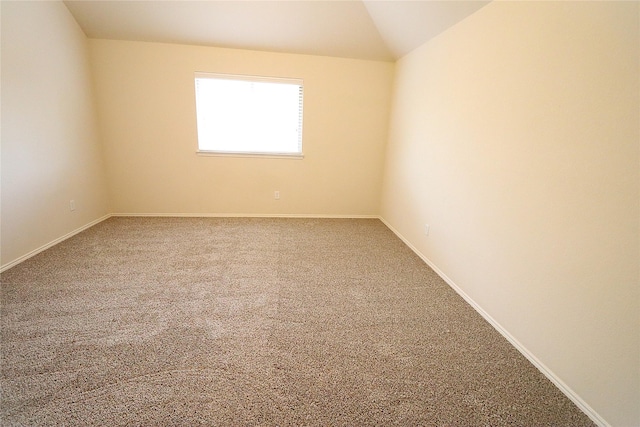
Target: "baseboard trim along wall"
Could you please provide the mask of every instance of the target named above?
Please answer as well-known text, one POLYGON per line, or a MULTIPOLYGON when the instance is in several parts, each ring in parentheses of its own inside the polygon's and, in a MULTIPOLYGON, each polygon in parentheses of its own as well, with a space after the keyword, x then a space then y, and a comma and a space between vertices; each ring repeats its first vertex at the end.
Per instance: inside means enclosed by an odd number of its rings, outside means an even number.
POLYGON ((97 219, 54 240, 8 263, 4 265, 0 266, 0 273, 10 268, 15 266, 28 259, 52 247, 97 224, 112 216, 108 214, 104 216, 97 219))
POLYGON ((114 213, 109 216, 118 217, 190 217, 204 217, 223 218, 227 217, 232 218, 315 218, 338 219, 380 219, 379 215, 343 215, 321 214, 257 214, 235 213, 114 213))
POLYGON ((577 394, 559 378, 543 363, 494 319, 478 304, 457 285, 442 271, 383 218, 379 217, 382 222, 448 284, 452 288, 468 303, 495 329, 503 336, 522 354, 544 375, 553 383, 596 424, 601 427, 612 427, 606 421, 577 394))
POLYGON ((266 214, 216 213, 115 213, 108 214, 91 222, 48 243, 4 265, 0 266, 0 273, 19 264, 24 261, 81 232, 111 217, 222 217, 253 217, 258 218, 262 217, 267 218, 324 218, 347 219, 379 219, 379 215, 340 215, 318 214, 266 214))

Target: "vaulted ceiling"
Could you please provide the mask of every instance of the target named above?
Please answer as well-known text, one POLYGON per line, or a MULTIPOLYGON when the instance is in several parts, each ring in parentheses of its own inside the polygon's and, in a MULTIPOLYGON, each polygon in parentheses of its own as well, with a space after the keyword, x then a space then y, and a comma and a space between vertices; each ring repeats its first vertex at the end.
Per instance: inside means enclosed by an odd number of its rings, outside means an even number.
POLYGON ((86 1, 66 0, 65 4, 88 37, 95 38, 188 44, 377 60, 394 61, 489 3, 488 1, 424 0, 402 1, 395 0, 247 1, 86 1))

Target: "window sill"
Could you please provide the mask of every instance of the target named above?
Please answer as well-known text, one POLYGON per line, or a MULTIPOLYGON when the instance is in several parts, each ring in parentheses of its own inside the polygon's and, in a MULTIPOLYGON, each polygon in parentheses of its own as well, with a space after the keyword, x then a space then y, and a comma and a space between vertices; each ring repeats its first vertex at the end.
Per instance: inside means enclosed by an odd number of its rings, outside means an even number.
POLYGON ((271 158, 294 159, 303 159, 305 154, 299 153, 294 154, 280 153, 270 153, 248 152, 225 152, 213 151, 199 150, 195 153, 199 156, 203 156, 208 157, 208 156, 219 157, 233 157, 256 158, 271 158))

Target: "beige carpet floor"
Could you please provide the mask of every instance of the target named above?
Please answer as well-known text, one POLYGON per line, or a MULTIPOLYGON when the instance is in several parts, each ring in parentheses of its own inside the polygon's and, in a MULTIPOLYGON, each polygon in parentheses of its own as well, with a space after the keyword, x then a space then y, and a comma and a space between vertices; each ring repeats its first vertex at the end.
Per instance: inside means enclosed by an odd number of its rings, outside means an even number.
POLYGON ((26 425, 263 426, 308 425, 337 426, 578 426, 593 425, 588 418, 378 220, 343 219, 187 218, 111 218, 1 274, 1 425, 26 425))

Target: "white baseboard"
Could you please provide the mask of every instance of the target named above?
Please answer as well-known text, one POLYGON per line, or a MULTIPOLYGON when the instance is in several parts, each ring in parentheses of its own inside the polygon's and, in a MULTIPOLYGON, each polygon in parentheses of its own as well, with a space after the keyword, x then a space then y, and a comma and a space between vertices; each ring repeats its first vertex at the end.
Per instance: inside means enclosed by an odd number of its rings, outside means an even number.
POLYGON ((258 214, 236 213, 114 213, 110 215, 116 217, 190 217, 188 218, 197 217, 228 218, 315 218, 338 219, 379 219, 379 215, 345 215, 323 214, 258 214))
POLYGON ((108 214, 91 222, 48 243, 16 259, 4 265, 0 266, 0 273, 32 257, 73 236, 111 217, 112 215, 108 214))
POLYGON ((0 267, 0 273, 10 268, 67 239, 111 217, 218 217, 222 218, 227 217, 235 217, 239 218, 244 217, 267 218, 300 218, 355 219, 379 219, 379 215, 342 215, 320 214, 257 214, 235 213, 115 213, 108 214, 54 240, 0 267))
POLYGON ((495 329, 504 337, 522 354, 565 395, 596 424, 601 427, 611 427, 611 425, 606 421, 576 393, 556 375, 543 363, 501 325, 493 318, 442 271, 382 217, 378 217, 382 222, 432 269, 457 293, 469 304, 495 329))

